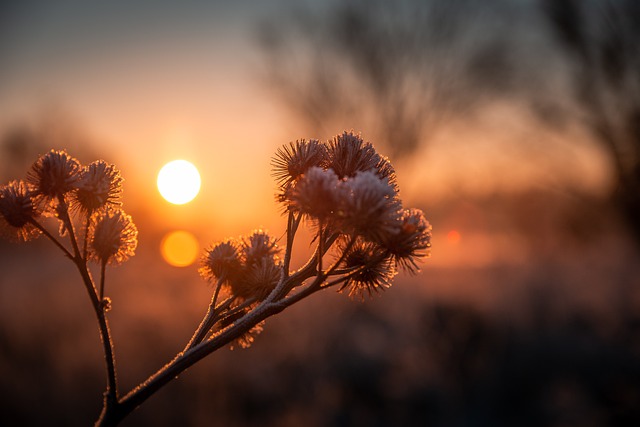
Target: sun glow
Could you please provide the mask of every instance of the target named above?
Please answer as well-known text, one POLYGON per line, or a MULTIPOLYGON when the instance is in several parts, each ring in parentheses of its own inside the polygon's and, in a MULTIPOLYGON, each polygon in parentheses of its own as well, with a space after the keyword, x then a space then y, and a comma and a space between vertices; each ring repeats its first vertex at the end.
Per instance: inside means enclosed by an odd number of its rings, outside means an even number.
POLYGON ((199 250, 199 245, 197 240, 193 234, 189 232, 180 230, 168 233, 162 240, 160 249, 163 259, 169 264, 176 267, 185 267, 191 265, 197 258, 199 250))
POLYGON ((181 205, 189 202, 195 198, 200 190, 201 182, 200 175, 196 167, 191 163, 185 160, 174 160, 164 165, 158 174, 157 181, 157 186, 160 193, 164 199, 173 204, 181 205))

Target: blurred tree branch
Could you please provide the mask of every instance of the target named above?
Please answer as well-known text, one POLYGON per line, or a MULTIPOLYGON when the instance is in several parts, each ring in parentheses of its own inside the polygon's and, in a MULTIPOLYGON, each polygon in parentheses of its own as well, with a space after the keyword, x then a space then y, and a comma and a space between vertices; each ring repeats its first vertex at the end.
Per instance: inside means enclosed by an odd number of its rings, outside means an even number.
POLYGON ((506 42, 494 32, 484 31, 487 25, 496 25, 495 14, 509 14, 512 10, 499 0, 481 5, 469 0, 441 0, 396 2, 352 0, 333 4, 324 12, 297 11, 291 20, 262 25, 259 41, 267 55, 268 82, 300 119, 317 132, 324 134, 333 132, 333 127, 356 123, 360 128, 373 129, 378 138, 396 157, 411 154, 435 132, 443 121, 471 114, 485 96, 508 90, 511 64, 506 42), (478 74, 484 84, 478 85, 478 74))
POLYGON ((575 105, 574 118, 591 133, 595 141, 601 145, 609 155, 615 176, 614 202, 623 215, 637 242, 640 242, 640 17, 640 3, 632 0, 609 0, 588 4, 575 0, 539 0, 555 39, 566 54, 570 67, 570 97, 575 105))

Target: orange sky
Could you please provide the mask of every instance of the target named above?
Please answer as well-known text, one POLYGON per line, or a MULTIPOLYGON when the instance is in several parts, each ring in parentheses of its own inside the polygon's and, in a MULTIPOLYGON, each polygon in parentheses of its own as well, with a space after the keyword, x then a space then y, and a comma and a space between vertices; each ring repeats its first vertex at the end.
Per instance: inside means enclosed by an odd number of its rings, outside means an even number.
MULTIPOLYGON (((221 238, 264 226, 279 233, 283 223, 273 199, 274 183, 270 175, 270 158, 279 145, 299 138, 324 137, 331 135, 307 135, 265 85, 263 63, 255 36, 256 22, 269 16, 269 9, 257 1, 233 5, 220 2, 194 2, 191 8, 180 8, 163 1, 153 8, 137 1, 131 10, 116 5, 93 8, 67 2, 10 8, 0 35, 0 62, 4 63, 0 79, 0 128, 21 120, 30 120, 51 106, 64 110, 115 157, 124 175, 126 204, 143 205, 159 214, 155 221, 166 229, 206 226, 205 238, 221 238), (172 206, 162 200, 155 188, 156 173, 164 163, 179 158, 193 162, 202 174, 202 189, 195 201, 183 206, 172 206)), ((562 138, 533 127, 525 113, 507 104, 494 104, 484 109, 473 122, 455 123, 435 135, 428 148, 403 163, 396 163, 402 194, 409 205, 427 199, 430 203, 451 195, 513 191, 525 186, 554 187, 568 180, 579 187, 606 189, 608 172, 606 163, 594 147, 564 144, 562 138), (533 143, 526 144, 527 150, 520 149, 522 140, 535 142, 536 138, 556 138, 550 146, 561 155, 553 157, 533 143)), ((449 230, 438 230, 453 251, 455 245, 445 239, 449 230)), ((356 129, 368 140, 367 129, 356 129)), ((585 138, 574 130, 574 137, 585 138)))

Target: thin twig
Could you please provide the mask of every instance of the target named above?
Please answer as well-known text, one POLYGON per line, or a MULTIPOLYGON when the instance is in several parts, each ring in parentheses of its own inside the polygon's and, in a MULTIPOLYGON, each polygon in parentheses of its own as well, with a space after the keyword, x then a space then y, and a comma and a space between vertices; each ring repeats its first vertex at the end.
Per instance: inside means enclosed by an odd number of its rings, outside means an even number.
POLYGON ((58 198, 59 204, 62 208, 62 220, 66 226, 69 237, 71 241, 75 256, 79 259, 83 258, 82 257, 77 241, 74 227, 69 214, 68 207, 65 200, 63 195, 59 195, 58 198))
POLYGON ((88 252, 88 240, 89 230, 90 220, 90 216, 91 215, 87 214, 84 231, 83 255, 83 259, 87 260, 88 252))
POLYGON ((195 332, 183 351, 186 351, 201 343, 214 325, 219 319, 217 316, 222 312, 227 309, 233 300, 233 296, 228 298, 216 307, 217 294, 214 295, 206 313, 198 328, 195 332))
MULTIPOLYGON (((118 395, 114 352, 112 339, 101 296, 99 297, 93 280, 87 266, 87 260, 82 255, 79 248, 75 231, 64 196, 60 195, 58 199, 62 214, 61 218, 65 225, 75 254, 72 258, 81 275, 94 309, 98 322, 105 360, 107 379, 107 387, 105 393, 105 399, 103 411, 107 411, 118 404, 118 395)), ((103 287, 104 271, 102 271, 100 296, 103 294, 103 287)))
POLYGON ((297 218, 293 211, 289 211, 288 215, 287 228, 287 233, 286 231, 287 239, 286 246, 285 255, 283 263, 283 268, 285 277, 289 277, 289 272, 292 253, 293 248, 294 238, 301 220, 302 216, 300 213, 297 218))
POLYGON ((104 299, 104 290, 105 276, 106 264, 108 263, 104 259, 101 263, 100 277, 99 294, 99 300, 102 302, 104 299))

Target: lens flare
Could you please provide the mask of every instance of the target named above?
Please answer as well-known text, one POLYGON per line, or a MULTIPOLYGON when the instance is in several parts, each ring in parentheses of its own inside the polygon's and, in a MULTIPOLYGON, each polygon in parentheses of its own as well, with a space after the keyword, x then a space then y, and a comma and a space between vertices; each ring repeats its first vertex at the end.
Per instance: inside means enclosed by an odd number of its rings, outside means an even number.
POLYGON ((199 249, 199 243, 193 234, 189 232, 181 230, 168 233, 162 240, 160 248, 163 259, 169 264, 176 267, 185 267, 194 263, 198 255, 199 249))
POLYGON ((185 160, 174 160, 163 166, 158 175, 157 180, 157 186, 160 193, 164 199, 173 204, 181 205, 189 202, 195 198, 199 192, 201 184, 200 174, 195 166, 191 163, 185 160))
POLYGON ((452 245, 456 245, 460 242, 461 238, 461 235, 459 231, 455 230, 452 230, 447 233, 447 239, 448 243, 452 245))

